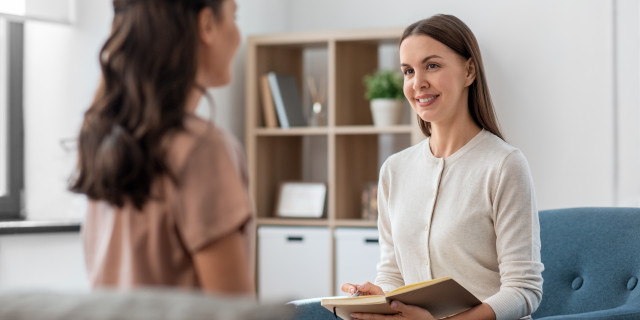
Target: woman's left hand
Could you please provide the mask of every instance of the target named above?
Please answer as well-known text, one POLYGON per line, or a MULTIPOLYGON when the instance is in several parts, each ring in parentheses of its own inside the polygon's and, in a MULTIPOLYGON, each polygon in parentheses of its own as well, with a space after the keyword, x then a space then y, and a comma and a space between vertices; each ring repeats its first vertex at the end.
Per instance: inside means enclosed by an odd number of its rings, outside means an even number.
POLYGON ((427 310, 414 306, 410 305, 406 305, 398 301, 393 301, 391 304, 391 308, 400 313, 393 315, 386 315, 363 313, 355 313, 351 314, 352 318, 356 319, 369 320, 394 320, 398 319, 417 320, 417 319, 424 320, 436 320, 427 310))

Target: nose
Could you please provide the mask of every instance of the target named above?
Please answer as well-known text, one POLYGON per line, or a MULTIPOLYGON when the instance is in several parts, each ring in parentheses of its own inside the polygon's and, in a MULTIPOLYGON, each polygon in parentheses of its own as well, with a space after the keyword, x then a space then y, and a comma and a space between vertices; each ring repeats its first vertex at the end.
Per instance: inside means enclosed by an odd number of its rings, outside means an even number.
POLYGON ((413 79, 413 89, 416 90, 429 88, 430 86, 429 82, 425 73, 417 71, 414 76, 413 79))

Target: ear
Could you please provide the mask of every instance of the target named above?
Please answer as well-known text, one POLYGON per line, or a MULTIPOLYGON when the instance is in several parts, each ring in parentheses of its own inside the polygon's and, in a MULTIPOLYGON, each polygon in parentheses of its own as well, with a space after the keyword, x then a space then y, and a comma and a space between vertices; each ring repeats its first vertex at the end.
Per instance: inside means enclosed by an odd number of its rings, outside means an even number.
POLYGON ((198 33, 200 41, 203 45, 207 46, 212 44, 215 40, 216 33, 217 29, 216 26, 216 22, 214 14, 210 7, 206 7, 199 11, 198 18, 198 33))
POLYGON ((476 75, 476 67, 475 62, 472 58, 468 58, 465 64, 466 73, 466 77, 465 86, 469 86, 475 81, 476 75))

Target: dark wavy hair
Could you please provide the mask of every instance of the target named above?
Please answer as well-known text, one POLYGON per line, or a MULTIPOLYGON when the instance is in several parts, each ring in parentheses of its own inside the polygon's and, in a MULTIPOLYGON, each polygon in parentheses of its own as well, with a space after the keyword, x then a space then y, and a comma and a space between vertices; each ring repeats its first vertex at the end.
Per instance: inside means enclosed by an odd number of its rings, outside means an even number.
POLYGON ((139 210, 151 198, 151 183, 163 174, 174 178, 167 166, 164 138, 172 132, 183 130, 183 119, 185 115, 185 104, 190 91, 199 87, 195 82, 197 63, 198 31, 198 15, 203 8, 210 7, 217 19, 222 16, 221 5, 224 0, 113 0, 114 15, 111 33, 101 50, 99 58, 102 74, 100 83, 91 106, 85 114, 78 140, 78 167, 69 190, 87 195, 91 200, 104 200, 113 205, 121 207, 129 200, 139 210))
MULTIPOLYGON (((439 14, 412 24, 405 29, 401 38, 400 43, 408 37, 412 35, 426 35, 442 43, 466 59, 470 58, 475 65, 476 73, 475 81, 469 86, 468 107, 472 118, 477 125, 489 131, 504 140, 502 133, 500 131, 498 122, 489 91, 479 46, 473 33, 464 22, 452 15, 439 14)), ((429 122, 423 120, 417 116, 419 126, 421 130, 427 137, 431 135, 431 126, 429 122)))

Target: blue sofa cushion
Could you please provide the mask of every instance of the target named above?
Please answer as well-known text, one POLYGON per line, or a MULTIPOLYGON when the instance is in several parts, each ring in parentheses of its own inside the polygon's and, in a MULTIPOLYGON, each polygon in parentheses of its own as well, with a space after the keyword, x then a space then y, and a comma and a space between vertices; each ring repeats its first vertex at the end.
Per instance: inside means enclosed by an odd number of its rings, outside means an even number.
POLYGON ((640 208, 571 208, 543 211, 539 212, 541 233, 541 257, 545 267, 543 274, 543 298, 538 309, 533 315, 536 319, 542 318, 546 320, 559 319, 640 319, 638 312, 640 308, 640 285, 637 281, 640 277, 640 208))

